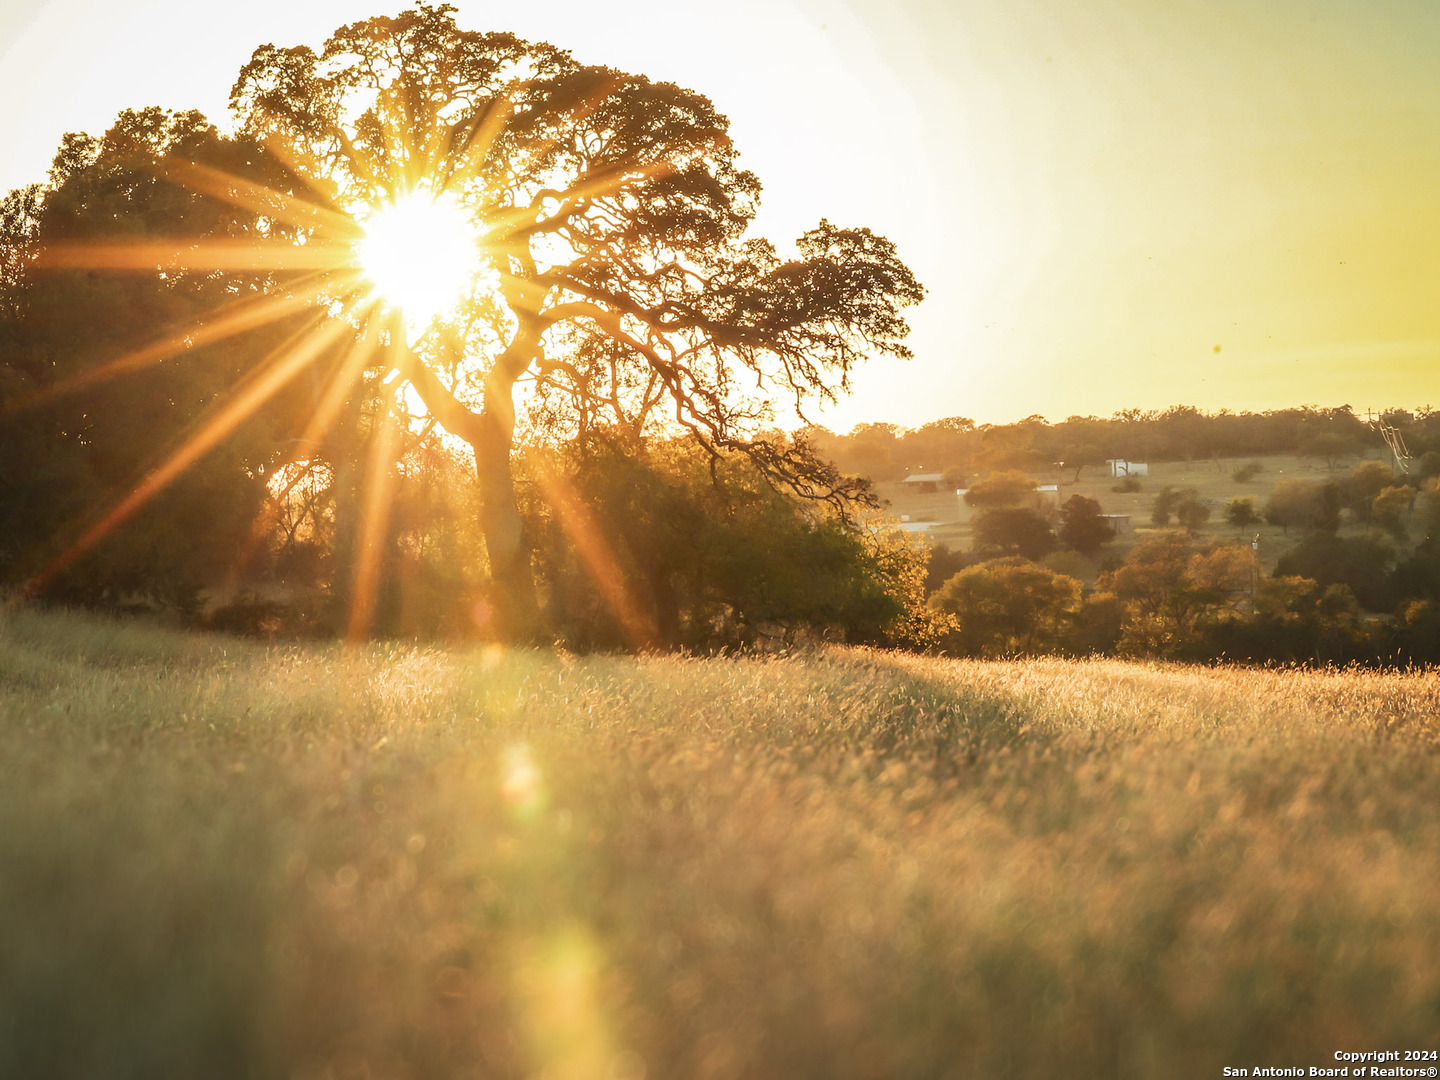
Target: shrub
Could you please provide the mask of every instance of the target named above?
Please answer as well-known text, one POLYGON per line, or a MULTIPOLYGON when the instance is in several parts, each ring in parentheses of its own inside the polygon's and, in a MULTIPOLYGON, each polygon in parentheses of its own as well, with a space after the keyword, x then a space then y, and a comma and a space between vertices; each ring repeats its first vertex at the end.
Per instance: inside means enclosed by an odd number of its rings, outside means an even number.
POLYGON ((1243 528, 1261 520, 1256 512, 1254 499, 1249 497, 1234 497, 1226 505, 1224 513, 1226 521, 1237 528, 1243 528))

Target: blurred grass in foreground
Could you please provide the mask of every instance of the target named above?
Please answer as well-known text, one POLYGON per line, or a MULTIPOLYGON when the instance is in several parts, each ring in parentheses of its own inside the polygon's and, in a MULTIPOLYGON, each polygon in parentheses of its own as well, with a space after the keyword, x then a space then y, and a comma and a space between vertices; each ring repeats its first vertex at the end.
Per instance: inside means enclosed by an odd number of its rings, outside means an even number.
POLYGON ((843 650, 783 659, 618 658, 406 647, 272 647, 63 615, 17 612, 0 621, 0 1068, 8 1076, 546 1077, 550 1080, 828 1077, 1211 1077, 1230 1066, 1332 1064, 1335 1049, 1432 1048, 1440 1023, 1440 681, 1435 674, 1252 672, 1099 662, 961 662, 843 650))

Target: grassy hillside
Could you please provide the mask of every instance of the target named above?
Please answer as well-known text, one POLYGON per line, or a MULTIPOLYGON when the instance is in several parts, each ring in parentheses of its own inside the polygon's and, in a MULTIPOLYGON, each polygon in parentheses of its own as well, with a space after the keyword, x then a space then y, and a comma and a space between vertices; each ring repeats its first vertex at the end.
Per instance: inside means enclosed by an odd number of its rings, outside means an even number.
POLYGON ((1212 1077, 1231 1067, 1332 1065, 1335 1050, 1434 1048, 1440 1017, 1440 681, 1435 674, 1213 671, 1111 662, 964 663, 846 650, 775 659, 585 658, 530 652, 272 647, 22 611, 0 621, 0 1074, 14 1076, 548 1077, 553 1078, 1212 1077))

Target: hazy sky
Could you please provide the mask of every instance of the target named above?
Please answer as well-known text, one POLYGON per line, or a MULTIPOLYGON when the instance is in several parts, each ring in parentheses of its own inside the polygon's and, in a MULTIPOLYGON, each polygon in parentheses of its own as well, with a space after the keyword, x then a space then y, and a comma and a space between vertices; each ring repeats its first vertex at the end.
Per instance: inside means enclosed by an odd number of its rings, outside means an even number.
MULTIPOLYGON (((1440 3, 1422 0, 670 0, 502 5, 456 0, 460 25, 552 40, 586 60, 640 71, 706 92, 729 116, 745 162, 766 184, 762 231, 788 241, 823 216, 889 235, 931 293, 912 315, 914 363, 874 362, 857 377, 855 398, 820 418, 841 431, 863 419, 915 424, 950 414, 995 421, 1176 405, 1252 410, 1306 403, 1376 407, 1440 403, 1440 3)), ((102 131, 121 107, 199 107, 223 125, 229 85, 256 44, 318 44, 338 24, 399 9, 373 0, 257 0, 221 7, 191 0, 0 0, 0 190, 41 178, 64 130, 102 131)))

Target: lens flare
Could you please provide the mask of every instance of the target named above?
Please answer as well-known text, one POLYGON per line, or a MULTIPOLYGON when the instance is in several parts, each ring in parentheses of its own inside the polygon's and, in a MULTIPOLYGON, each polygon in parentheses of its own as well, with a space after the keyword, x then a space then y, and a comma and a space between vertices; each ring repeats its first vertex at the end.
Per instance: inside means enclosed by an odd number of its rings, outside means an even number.
POLYGON ((543 808, 544 792, 541 774, 533 759, 528 745, 521 743, 508 748, 505 753, 502 768, 501 792, 504 799, 520 818, 531 817, 543 808))
POLYGON ((354 249, 357 262, 383 302, 400 310, 411 327, 423 329, 457 306, 468 293, 483 270, 479 236, 468 212, 453 198, 416 189, 376 208, 363 222, 363 235, 354 249))

